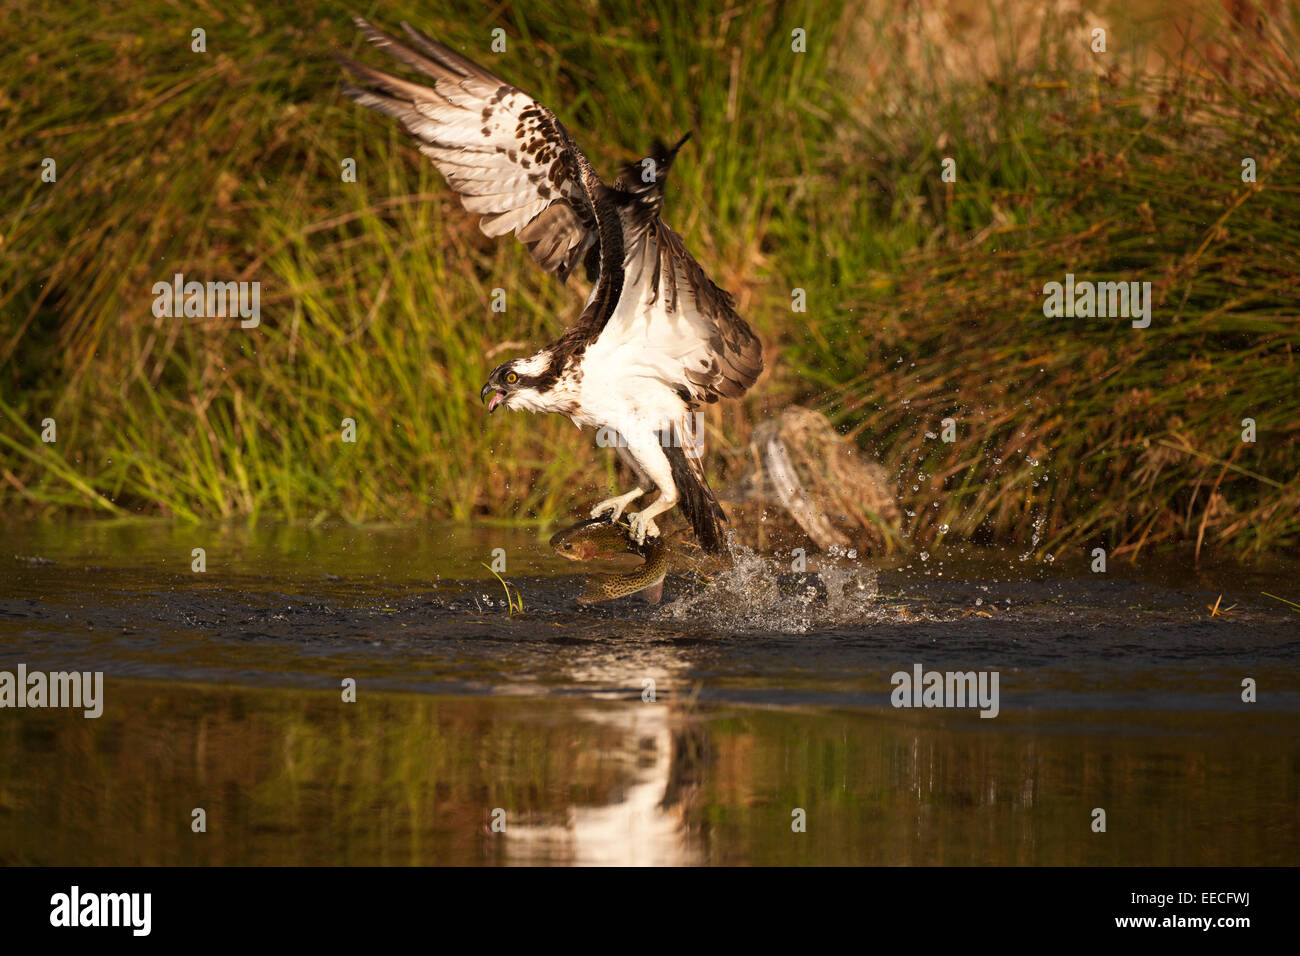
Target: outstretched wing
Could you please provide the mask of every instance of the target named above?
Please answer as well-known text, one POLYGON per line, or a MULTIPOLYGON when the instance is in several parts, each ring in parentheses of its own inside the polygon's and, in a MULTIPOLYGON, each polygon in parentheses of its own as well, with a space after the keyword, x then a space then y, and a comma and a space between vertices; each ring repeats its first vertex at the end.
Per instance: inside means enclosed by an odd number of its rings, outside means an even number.
POLYGON ((626 167, 614 187, 623 226, 623 289, 618 305, 601 334, 601 341, 622 342, 641 351, 641 362, 678 391, 689 404, 716 402, 721 397, 738 398, 755 382, 763 368, 761 343, 735 309, 732 296, 713 282, 686 249, 680 237, 659 218, 667 171, 687 136, 670 149, 656 141, 652 157, 626 167))
POLYGON ((755 381, 762 369, 761 344, 735 311, 732 297, 713 283, 659 217, 665 176, 681 142, 670 150, 657 143, 653 166, 638 162, 627 168, 613 188, 605 186, 555 115, 527 94, 403 22, 402 28, 416 50, 357 17, 356 24, 371 42, 435 82, 430 88, 342 57, 340 61, 358 82, 343 89, 356 102, 398 119, 461 197, 466 209, 481 215, 480 226, 490 237, 514 232, 541 266, 565 279, 581 261, 596 286, 580 319, 557 345, 576 356, 594 340, 610 345, 633 337, 644 352, 636 361, 672 386, 691 404, 739 396, 755 381))
MULTIPOLYGON (((397 118, 460 196, 467 211, 480 214, 483 233, 494 237, 514 232, 541 267, 564 280, 599 242, 594 196, 603 188, 588 162, 554 114, 531 97, 447 47, 427 37, 403 21, 401 25, 416 50, 358 17, 354 21, 370 42, 434 81, 430 88, 339 56, 339 60, 357 82, 344 86, 344 93, 360 104, 397 118)), ((589 279, 596 281, 595 268, 589 268, 589 279)))

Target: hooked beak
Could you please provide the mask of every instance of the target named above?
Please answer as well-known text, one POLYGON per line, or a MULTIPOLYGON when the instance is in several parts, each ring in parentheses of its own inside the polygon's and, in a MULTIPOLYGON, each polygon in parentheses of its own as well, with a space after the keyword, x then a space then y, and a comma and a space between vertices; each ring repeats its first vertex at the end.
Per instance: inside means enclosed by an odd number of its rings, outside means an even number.
POLYGON ((488 401, 488 406, 487 410, 490 415, 495 409, 503 401, 506 396, 505 392, 497 389, 489 383, 483 386, 480 395, 482 401, 488 401), (488 400, 488 392, 494 392, 490 400, 488 400))

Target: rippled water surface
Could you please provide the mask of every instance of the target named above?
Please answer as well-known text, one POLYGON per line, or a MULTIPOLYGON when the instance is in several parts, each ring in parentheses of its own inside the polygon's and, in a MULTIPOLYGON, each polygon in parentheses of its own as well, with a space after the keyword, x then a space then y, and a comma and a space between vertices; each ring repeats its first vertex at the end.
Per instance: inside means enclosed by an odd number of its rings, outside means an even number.
POLYGON ((787 562, 748 556, 706 588, 672 577, 658 607, 635 598, 580 608, 578 566, 552 555, 541 532, 460 527, 216 529, 133 522, 9 526, 0 556, 0 669, 104 671, 106 701, 99 720, 64 710, 0 709, 0 863, 936 863, 1285 864, 1300 858, 1300 613, 1266 593, 1300 602, 1297 566, 1200 568, 1176 559, 1093 574, 990 553, 794 573, 787 562), (999 714, 990 720, 969 709, 894 709, 891 674, 924 670, 998 672, 999 714), (510 617, 500 583, 483 567, 500 547, 526 610, 510 617), (190 831, 193 808, 207 811, 207 833, 190 831), (1107 832, 1092 832, 1093 809, 1107 810, 1107 832), (1242 703, 1245 678, 1258 682, 1258 701, 1242 703), (207 572, 191 571, 193 548, 204 548, 207 572), (341 684, 356 681, 356 702, 344 702, 341 684))

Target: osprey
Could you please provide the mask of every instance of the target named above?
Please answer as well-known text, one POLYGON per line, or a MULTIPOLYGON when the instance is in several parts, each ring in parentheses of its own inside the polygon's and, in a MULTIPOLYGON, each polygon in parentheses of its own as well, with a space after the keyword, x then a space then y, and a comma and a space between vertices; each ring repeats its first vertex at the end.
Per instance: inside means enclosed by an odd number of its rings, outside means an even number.
POLYGON ((354 22, 370 42, 433 81, 428 87, 342 57, 338 58, 357 84, 345 84, 344 93, 362 105, 398 119, 462 199, 467 211, 481 215, 480 227, 489 237, 515 233, 542 269, 564 280, 581 264, 593 288, 576 323, 537 354, 504 363, 492 371, 480 393, 490 413, 498 407, 563 414, 580 427, 594 427, 635 474, 636 488, 595 505, 591 513, 617 520, 634 501, 655 488, 659 497, 627 518, 637 543, 660 533, 654 519, 680 503, 702 547, 711 552, 721 551, 723 514, 706 480, 697 451, 694 416, 701 404, 742 395, 762 372, 762 345, 735 309, 731 295, 714 284, 660 216, 666 172, 689 134, 670 149, 656 140, 652 156, 625 168, 612 186, 604 183, 553 112, 517 88, 403 22, 410 46, 357 17, 354 22))

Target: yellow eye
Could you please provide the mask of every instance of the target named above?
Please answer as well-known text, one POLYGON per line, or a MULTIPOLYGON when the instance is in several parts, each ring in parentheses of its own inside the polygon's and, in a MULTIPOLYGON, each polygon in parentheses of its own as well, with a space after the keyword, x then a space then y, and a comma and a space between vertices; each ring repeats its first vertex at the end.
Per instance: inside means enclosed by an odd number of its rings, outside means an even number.
POLYGON ((505 379, 507 383, 512 384, 516 382, 518 378, 517 374, 512 371, 507 373, 505 379))

